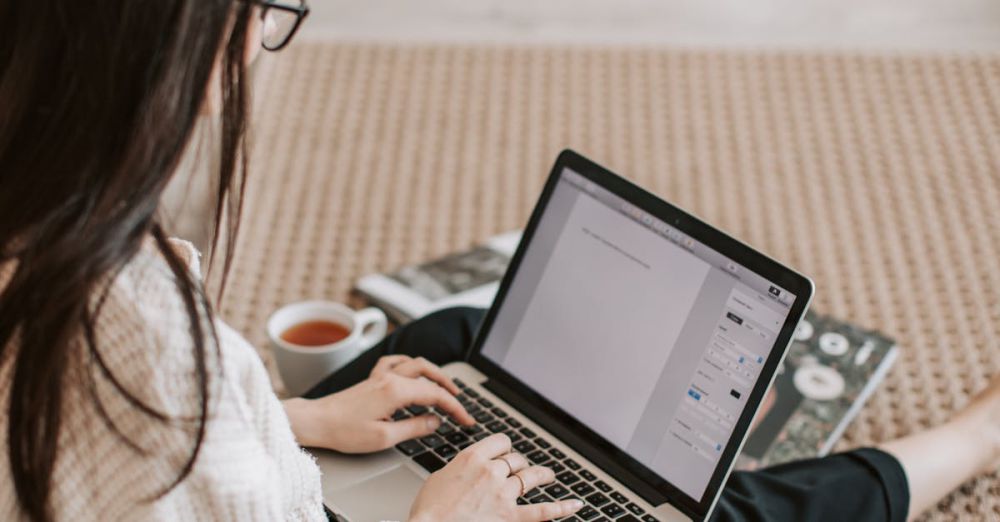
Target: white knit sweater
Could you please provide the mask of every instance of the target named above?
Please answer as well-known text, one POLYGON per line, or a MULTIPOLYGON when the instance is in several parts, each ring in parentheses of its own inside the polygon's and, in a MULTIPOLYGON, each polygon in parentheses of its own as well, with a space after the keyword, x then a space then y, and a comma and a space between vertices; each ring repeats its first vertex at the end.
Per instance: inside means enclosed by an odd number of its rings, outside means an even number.
MULTIPOLYGON (((192 428, 164 424, 131 407, 94 366, 98 394, 115 425, 148 452, 142 456, 129 447, 103 422, 87 391, 79 385, 71 385, 66 396, 51 498, 57 520, 153 520, 326 521, 322 506, 319 470, 312 458, 297 446, 281 404, 272 391, 267 374, 256 352, 241 336, 220 321, 216 323, 221 343, 221 376, 214 375, 207 435, 191 475, 165 497, 149 500, 175 479, 192 446, 192 428)), ((153 247, 146 247, 116 279, 97 324, 97 342, 110 369, 132 393, 151 406, 176 418, 198 414, 197 390, 188 318, 166 263, 153 247)), ((3 443, 0 459, 0 520, 22 520, 11 479, 7 450, 7 414, 12 373, 9 362, 0 367, 0 439, 3 443)), ((175 246, 198 276, 197 254, 189 244, 176 242, 175 246)), ((8 282, 13 266, 0 267, 0 289, 8 282)), ((220 369, 218 360, 211 367, 220 369)))

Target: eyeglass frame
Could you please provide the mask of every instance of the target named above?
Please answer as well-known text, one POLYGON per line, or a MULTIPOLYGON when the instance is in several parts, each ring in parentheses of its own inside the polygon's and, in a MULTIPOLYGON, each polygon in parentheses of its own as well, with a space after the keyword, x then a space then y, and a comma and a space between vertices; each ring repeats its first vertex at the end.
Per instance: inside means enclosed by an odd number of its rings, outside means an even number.
POLYGON ((308 16, 310 9, 304 0, 298 5, 292 5, 274 0, 253 0, 253 3, 260 7, 261 11, 261 18, 264 19, 268 9, 272 8, 292 13, 296 15, 296 20, 294 25, 285 38, 278 46, 270 47, 266 44, 263 37, 260 43, 264 49, 271 52, 275 52, 279 51, 288 45, 299 29, 304 19, 308 16))

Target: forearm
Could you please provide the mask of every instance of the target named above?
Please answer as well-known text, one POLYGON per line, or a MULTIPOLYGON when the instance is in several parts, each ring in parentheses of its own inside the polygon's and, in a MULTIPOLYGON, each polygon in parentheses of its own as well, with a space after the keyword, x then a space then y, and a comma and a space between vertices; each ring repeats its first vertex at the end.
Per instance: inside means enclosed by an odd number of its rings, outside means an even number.
POLYGON ((883 444, 882 448, 897 458, 906 472, 910 490, 910 519, 914 518, 964 482, 979 474, 994 471, 1000 466, 1000 379, 996 379, 985 391, 981 393, 948 422, 935 428, 883 444))
POLYGON ((322 447, 321 417, 318 410, 316 401, 300 398, 295 398, 281 401, 296 440, 300 446, 309 447, 322 447))

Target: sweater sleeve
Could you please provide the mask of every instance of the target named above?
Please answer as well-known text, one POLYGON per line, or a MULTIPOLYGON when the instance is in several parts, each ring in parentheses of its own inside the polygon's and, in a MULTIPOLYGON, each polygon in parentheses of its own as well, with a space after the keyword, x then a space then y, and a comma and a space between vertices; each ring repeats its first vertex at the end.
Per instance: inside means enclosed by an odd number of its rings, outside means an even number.
POLYGON ((97 398, 106 415, 102 415, 86 386, 74 387, 62 431, 53 502, 60 519, 159 520, 324 521, 318 469, 313 460, 296 445, 288 421, 257 354, 241 336, 219 320, 214 323, 219 342, 206 341, 208 413, 203 440, 187 478, 167 491, 193 454, 202 402, 190 320, 166 264, 152 253, 136 259, 114 282, 97 323, 97 344, 109 374, 92 365, 85 367, 97 398), (167 418, 164 422, 144 412, 114 385, 111 374, 135 400, 167 418))

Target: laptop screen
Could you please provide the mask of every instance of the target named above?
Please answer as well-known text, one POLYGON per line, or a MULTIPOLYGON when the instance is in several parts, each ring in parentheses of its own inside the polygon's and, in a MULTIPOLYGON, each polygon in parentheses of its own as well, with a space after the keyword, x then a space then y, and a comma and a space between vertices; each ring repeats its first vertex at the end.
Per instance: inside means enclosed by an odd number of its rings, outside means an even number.
POLYGON ((634 206, 569 169, 564 169, 481 350, 484 356, 691 497, 701 499, 795 300, 794 295, 634 206))

